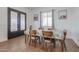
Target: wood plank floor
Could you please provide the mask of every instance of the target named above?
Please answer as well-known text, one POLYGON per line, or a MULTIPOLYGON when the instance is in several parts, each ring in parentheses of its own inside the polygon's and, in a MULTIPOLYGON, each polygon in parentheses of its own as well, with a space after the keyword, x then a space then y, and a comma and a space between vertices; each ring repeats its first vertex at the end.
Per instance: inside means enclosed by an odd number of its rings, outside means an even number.
MULTIPOLYGON (((7 41, 5 42, 0 43, 0 52, 46 52, 48 51, 40 46, 42 45, 37 44, 37 47, 33 47, 31 44, 29 47, 28 42, 26 45, 24 39, 26 38, 24 36, 20 36, 20 37, 15 38, 7 41)), ((66 41, 67 51, 65 52, 79 52, 79 47, 72 41, 74 40, 67 39, 66 41)), ((52 52, 61 52, 61 47, 58 41, 56 41, 56 48, 52 48, 52 52)))

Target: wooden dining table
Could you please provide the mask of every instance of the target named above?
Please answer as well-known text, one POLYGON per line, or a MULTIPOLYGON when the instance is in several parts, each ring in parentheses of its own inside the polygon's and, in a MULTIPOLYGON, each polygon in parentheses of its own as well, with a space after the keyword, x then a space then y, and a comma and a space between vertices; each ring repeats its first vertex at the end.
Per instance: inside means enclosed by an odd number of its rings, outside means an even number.
MULTIPOLYGON (((52 42, 54 43, 54 48, 56 44, 56 40, 61 40, 62 38, 60 34, 60 33, 57 32, 53 30, 52 29, 53 35, 51 38, 52 38, 52 42)), ((43 36, 42 33, 42 31, 38 31, 36 35, 36 38, 37 36, 40 44, 41 42, 41 40, 43 36)), ((29 32, 25 31, 24 34, 25 32, 25 43, 26 45, 27 36, 29 36, 29 32)))

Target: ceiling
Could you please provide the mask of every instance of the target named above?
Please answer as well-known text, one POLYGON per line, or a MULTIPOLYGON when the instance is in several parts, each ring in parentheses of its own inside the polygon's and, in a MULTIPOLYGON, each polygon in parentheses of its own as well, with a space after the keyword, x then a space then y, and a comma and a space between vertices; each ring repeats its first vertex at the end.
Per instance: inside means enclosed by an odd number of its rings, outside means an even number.
POLYGON ((33 10, 41 8, 42 7, 27 7, 28 9, 33 10))

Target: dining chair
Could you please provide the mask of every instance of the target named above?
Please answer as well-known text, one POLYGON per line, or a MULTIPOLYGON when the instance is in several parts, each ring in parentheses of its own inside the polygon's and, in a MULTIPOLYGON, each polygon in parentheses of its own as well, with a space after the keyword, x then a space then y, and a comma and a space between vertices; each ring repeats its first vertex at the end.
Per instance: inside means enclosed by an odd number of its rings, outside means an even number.
POLYGON ((65 30, 64 29, 62 39, 59 40, 61 44, 62 52, 65 50, 66 51, 67 50, 65 42, 66 41, 67 31, 65 30))
POLYGON ((25 37, 25 45, 27 41, 28 43, 29 39, 30 34, 29 36, 31 29, 32 31, 32 25, 30 25, 30 27, 26 30, 24 31, 25 37))
POLYGON ((36 37, 37 31, 35 30, 31 30, 29 36, 30 36, 30 40, 29 45, 32 44, 34 44, 34 47, 36 47, 37 39, 37 35, 36 37))
POLYGON ((28 42, 29 37, 28 33, 29 34, 27 30, 25 32, 24 30, 25 38, 25 45, 26 43, 27 42, 28 42))
MULTIPOLYGON (((49 49, 48 44, 51 44, 49 46, 53 45, 52 44, 52 40, 53 32, 51 31, 42 31, 43 35, 43 47, 47 46, 45 47, 48 49, 49 49)), ((50 46, 50 48, 51 48, 51 47, 50 46)))
POLYGON ((63 51, 64 51, 64 47, 66 51, 67 49, 66 44, 65 44, 67 33, 67 31, 63 31, 63 39, 61 43, 63 45, 62 50, 63 51))

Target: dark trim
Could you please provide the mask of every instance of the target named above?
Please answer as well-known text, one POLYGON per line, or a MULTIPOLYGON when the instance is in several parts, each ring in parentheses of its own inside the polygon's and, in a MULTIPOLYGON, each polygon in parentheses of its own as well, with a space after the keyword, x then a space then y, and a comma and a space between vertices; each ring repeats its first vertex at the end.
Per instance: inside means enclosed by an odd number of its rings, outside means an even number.
POLYGON ((21 13, 26 14, 26 13, 15 9, 8 7, 8 9, 13 11, 21 13))
POLYGON ((25 32, 27 28, 27 14, 25 12, 25 32))
MULTIPOLYGON (((17 24, 18 28, 18 31, 24 33, 25 29, 26 30, 26 24, 27 26, 26 22, 27 24, 26 20, 26 13, 18 10, 16 10, 12 8, 8 7, 7 9, 8 19, 7 17, 8 20, 7 21, 8 25, 7 23, 8 28, 7 26, 8 30, 6 31, 8 31, 8 35, 7 36, 9 40, 10 28, 9 29, 10 25, 10 21, 11 17, 10 19, 11 15, 10 16, 11 13, 9 12, 13 11, 18 13, 17 18, 19 19, 17 20, 19 23, 17 24), (21 20, 20 15, 23 14, 25 15, 25 28, 24 30, 20 30, 20 20, 20 18, 21 20)), ((20 34, 21 34, 21 33, 20 32, 20 34)))
POLYGON ((9 16, 10 12, 9 14, 9 8, 7 8, 7 39, 8 39, 9 27, 9 16))

